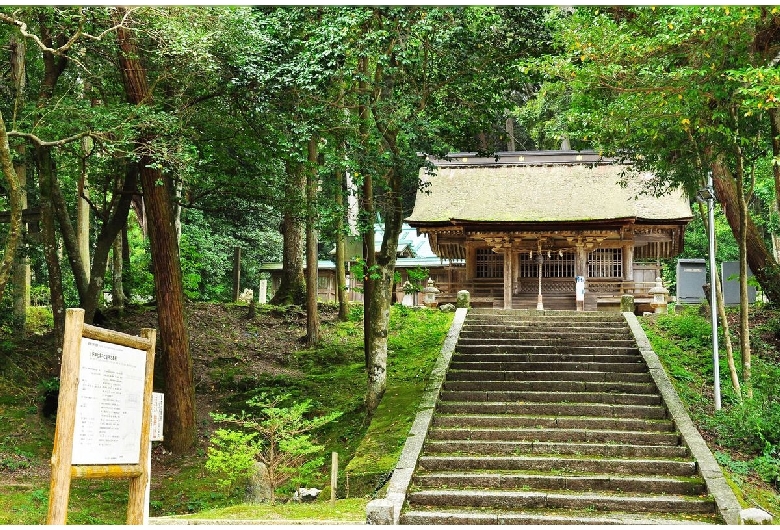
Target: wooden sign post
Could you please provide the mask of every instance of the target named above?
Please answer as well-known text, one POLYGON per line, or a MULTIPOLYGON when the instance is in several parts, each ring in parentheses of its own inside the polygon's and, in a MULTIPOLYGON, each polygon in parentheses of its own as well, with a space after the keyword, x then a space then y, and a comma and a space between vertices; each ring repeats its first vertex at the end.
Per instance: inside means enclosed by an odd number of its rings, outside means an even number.
POLYGON ((47 524, 66 524, 71 478, 129 478, 129 495, 126 524, 143 524, 147 486, 150 480, 150 426, 156 330, 143 328, 140 336, 133 336, 84 324, 84 310, 67 308, 61 368, 59 400, 51 465, 51 481, 47 524))

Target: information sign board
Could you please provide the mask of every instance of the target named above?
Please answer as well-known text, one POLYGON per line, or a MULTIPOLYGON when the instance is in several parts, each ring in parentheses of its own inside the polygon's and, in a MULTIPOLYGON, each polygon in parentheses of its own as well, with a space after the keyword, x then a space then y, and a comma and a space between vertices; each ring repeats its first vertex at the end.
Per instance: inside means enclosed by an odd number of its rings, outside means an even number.
POLYGON ((146 352, 129 347, 83 337, 81 343, 79 380, 76 404, 72 465, 111 464, 139 464, 145 374, 146 352))

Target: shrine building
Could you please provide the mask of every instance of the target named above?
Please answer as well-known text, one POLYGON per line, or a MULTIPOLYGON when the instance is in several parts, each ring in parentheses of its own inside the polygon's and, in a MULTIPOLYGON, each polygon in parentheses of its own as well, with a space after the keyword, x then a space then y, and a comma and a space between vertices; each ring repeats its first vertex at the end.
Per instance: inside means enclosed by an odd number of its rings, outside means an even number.
POLYGON ((633 294, 640 305, 662 270, 660 260, 677 256, 682 251, 684 230, 692 215, 689 201, 680 190, 658 197, 649 192, 647 184, 652 175, 629 172, 630 168, 588 151, 540 151, 536 152, 503 152, 487 158, 468 153, 451 154, 445 159, 429 159, 435 168, 421 168, 420 175, 423 185, 417 196, 413 213, 405 221, 421 234, 427 234, 433 253, 450 265, 436 270, 434 277, 442 300, 453 298, 458 289, 470 290, 473 304, 507 308, 575 309, 575 277, 584 278, 584 310, 617 309, 622 294, 633 294))

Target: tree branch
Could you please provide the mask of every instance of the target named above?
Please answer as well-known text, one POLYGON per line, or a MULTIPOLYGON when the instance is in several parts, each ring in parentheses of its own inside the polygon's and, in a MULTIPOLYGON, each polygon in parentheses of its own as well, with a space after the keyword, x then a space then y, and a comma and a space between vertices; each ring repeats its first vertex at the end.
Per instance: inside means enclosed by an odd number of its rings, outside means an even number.
POLYGON ((106 139, 103 134, 91 132, 90 131, 81 133, 55 141, 44 141, 37 136, 31 133, 25 133, 17 131, 10 131, 6 134, 10 137, 15 137, 27 139, 36 145, 42 147, 59 147, 82 139, 88 137, 101 141, 105 141, 106 139))

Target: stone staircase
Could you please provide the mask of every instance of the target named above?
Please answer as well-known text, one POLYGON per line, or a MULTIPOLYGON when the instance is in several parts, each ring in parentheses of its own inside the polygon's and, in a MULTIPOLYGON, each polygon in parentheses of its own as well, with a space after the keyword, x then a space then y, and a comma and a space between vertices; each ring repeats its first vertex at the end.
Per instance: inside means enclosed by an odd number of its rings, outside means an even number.
POLYGON ((464 322, 406 498, 399 520, 403 524, 627 524, 724 523, 688 449, 684 444, 622 314, 572 311, 548 312, 471 310, 464 322))

